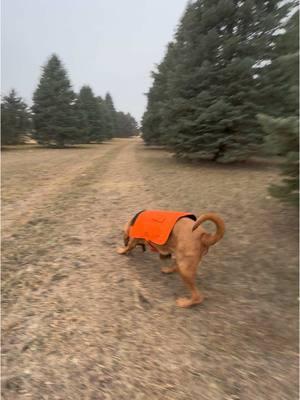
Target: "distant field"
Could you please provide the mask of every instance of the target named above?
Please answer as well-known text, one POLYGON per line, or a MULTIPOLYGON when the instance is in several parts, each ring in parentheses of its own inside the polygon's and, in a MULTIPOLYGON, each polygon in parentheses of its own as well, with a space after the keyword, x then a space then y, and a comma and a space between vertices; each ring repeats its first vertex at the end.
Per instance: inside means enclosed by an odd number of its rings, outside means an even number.
POLYGON ((296 212, 267 195, 267 186, 279 179, 276 167, 267 163, 254 162, 239 166, 217 166, 207 163, 193 165, 177 162, 164 150, 145 148, 139 139, 125 139, 103 144, 63 150, 43 149, 29 145, 2 151, 2 352, 3 400, 31 399, 36 400, 68 399, 197 400, 273 400, 296 399, 298 387, 298 323, 298 229, 296 212), (223 216, 227 229, 225 238, 210 250, 198 272, 198 286, 207 297, 203 305, 187 310, 176 308, 174 299, 186 291, 178 275, 166 276, 161 274, 157 256, 149 252, 144 254, 139 250, 129 257, 118 256, 115 250, 121 243, 121 228, 128 218, 140 209, 165 208, 202 213, 213 210, 223 216))

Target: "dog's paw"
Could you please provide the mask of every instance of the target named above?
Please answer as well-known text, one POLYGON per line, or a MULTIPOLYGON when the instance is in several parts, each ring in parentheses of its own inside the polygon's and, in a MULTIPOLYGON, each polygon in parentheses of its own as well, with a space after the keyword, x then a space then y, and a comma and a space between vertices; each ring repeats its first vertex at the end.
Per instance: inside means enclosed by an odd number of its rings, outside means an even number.
POLYGON ((126 250, 123 248, 118 248, 117 251, 118 254, 123 255, 121 254, 126 254, 126 250))
POLYGON ((205 297, 201 296, 197 299, 183 298, 179 298, 176 300, 176 304, 178 307, 185 308, 198 304, 202 303, 202 302, 204 298, 205 297))
POLYGON ((161 270, 162 273, 168 274, 176 272, 177 268, 175 267, 162 267, 161 270))

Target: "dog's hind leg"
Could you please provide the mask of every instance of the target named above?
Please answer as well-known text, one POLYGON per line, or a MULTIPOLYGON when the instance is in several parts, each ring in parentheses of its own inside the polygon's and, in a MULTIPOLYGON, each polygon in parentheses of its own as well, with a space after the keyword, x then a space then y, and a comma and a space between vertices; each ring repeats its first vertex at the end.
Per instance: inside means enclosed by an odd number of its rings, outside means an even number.
POLYGON ((181 263, 178 263, 178 271, 181 277, 188 288, 192 294, 191 298, 178 298, 176 301, 177 306, 186 308, 194 305, 199 304, 203 301, 204 297, 199 291, 196 286, 196 272, 198 263, 182 261, 181 263))

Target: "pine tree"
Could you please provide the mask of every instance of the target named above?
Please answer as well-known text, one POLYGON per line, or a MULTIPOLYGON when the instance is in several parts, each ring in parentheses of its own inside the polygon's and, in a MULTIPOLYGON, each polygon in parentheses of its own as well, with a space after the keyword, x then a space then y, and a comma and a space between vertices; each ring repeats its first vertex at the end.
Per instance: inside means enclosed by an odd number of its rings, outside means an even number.
POLYGON ((270 192, 273 196, 292 203, 295 205, 299 205, 299 128, 298 117, 277 118, 269 117, 271 116, 260 115, 259 118, 265 132, 269 135, 268 140, 272 142, 272 149, 276 148, 278 152, 284 157, 284 161, 281 165, 281 170, 284 177, 281 185, 272 185, 270 188, 270 192))
POLYGON ((157 68, 157 72, 152 72, 152 77, 154 81, 152 86, 147 94, 148 102, 147 109, 142 118, 142 136, 146 144, 163 144, 169 140, 164 140, 164 136, 168 132, 163 128, 168 125, 166 108, 169 100, 168 95, 168 81, 175 67, 176 57, 176 45, 172 42, 168 44, 168 45, 166 54, 161 64, 157 68))
POLYGON ((117 112, 117 130, 115 136, 116 137, 122 138, 126 138, 131 137, 137 135, 138 129, 137 123, 135 119, 128 113, 126 114, 122 112, 117 112))
POLYGON ((28 134, 31 128, 31 118, 30 113, 26 104, 21 97, 18 97, 16 91, 12 88, 8 96, 4 96, 1 105, 1 145, 9 145, 22 143, 24 141, 24 137, 28 134))
POLYGON ((104 100, 99 96, 97 98, 101 111, 103 118, 103 133, 104 139, 111 139, 113 136, 113 123, 111 117, 106 101, 104 100))
POLYGON ((89 143, 89 128, 88 123, 87 116, 85 112, 82 108, 80 100, 79 95, 76 95, 75 103, 74 104, 74 108, 76 119, 76 124, 77 134, 78 132, 76 143, 79 144, 84 144, 89 143))
MULTIPOLYGON (((166 88, 165 93, 154 100, 157 107, 151 117, 159 121, 159 128, 155 128, 163 142, 174 149, 179 157, 214 160, 220 162, 228 162, 246 159, 262 142, 262 132, 256 117, 257 113, 262 111, 259 100, 259 83, 264 60, 268 59, 272 50, 273 36, 287 12, 289 4, 284 4, 279 0, 260 1, 250 0, 198 0, 189 4, 176 34, 173 46, 168 52, 164 62, 171 56, 171 69, 166 73, 162 73, 159 66, 152 89, 157 85, 166 88), (162 86, 160 79, 166 79, 162 86)), ((147 115, 144 115, 143 132, 147 133, 147 115)))
POLYGON ((264 106, 263 111, 275 117, 285 117, 294 116, 298 113, 299 105, 299 15, 299 10, 288 19, 284 27, 284 33, 275 36, 274 41, 274 46, 270 65, 266 67, 262 76, 260 89, 261 97, 264 106))
POLYGON ((82 114, 87 125, 87 128, 85 138, 85 143, 96 142, 98 143, 103 141, 105 139, 104 124, 104 120, 103 109, 102 109, 98 98, 96 98, 92 90, 89 86, 86 85, 81 88, 79 95, 79 106, 82 114))
POLYGON ((63 147, 67 144, 74 144, 78 139, 78 133, 76 127, 76 116, 74 110, 75 98, 75 94, 72 89, 71 84, 66 71, 56 54, 53 54, 43 69, 39 84, 33 96, 33 118, 35 131, 33 136, 39 144, 59 147, 63 147))
POLYGON ((266 135, 266 146, 270 153, 274 153, 283 156, 284 160, 281 166, 283 181, 281 185, 274 185, 270 187, 271 194, 285 201, 289 201, 296 205, 299 204, 299 97, 299 77, 298 73, 299 69, 299 12, 296 12, 290 19, 285 27, 285 33, 277 37, 276 44, 274 51, 274 58, 268 69, 268 74, 264 77, 267 83, 264 89, 264 94, 268 101, 266 104, 269 115, 259 115, 258 119, 266 135))
POLYGON ((112 97, 110 94, 111 93, 107 93, 104 100, 106 105, 107 118, 107 122, 111 128, 111 133, 112 137, 114 137, 117 131, 117 116, 112 97))

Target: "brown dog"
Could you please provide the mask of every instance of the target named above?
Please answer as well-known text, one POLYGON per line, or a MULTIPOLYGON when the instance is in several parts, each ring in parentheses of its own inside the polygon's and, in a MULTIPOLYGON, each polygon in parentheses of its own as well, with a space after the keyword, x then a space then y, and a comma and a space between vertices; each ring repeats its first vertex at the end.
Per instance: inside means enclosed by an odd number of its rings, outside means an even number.
MULTIPOLYGON (((163 212, 149 211, 142 211, 135 216, 132 220, 125 225, 124 232, 124 241, 125 247, 117 249, 119 254, 126 254, 132 250, 138 245, 142 246, 144 251, 146 245, 150 247, 152 251, 158 252, 161 258, 171 257, 175 257, 175 263, 170 267, 165 267, 160 270, 165 273, 178 272, 192 294, 191 298, 181 298, 177 299, 176 304, 181 307, 188 307, 202 302, 204 297, 199 291, 196 286, 196 274, 198 265, 202 258, 208 251, 209 247, 217 243, 223 237, 225 230, 225 226, 223 221, 219 216, 214 213, 208 213, 201 216, 197 219, 191 213, 174 218, 175 223, 171 230, 165 243, 161 244, 161 238, 154 241, 149 240, 149 237, 155 237, 148 234, 150 230, 155 231, 156 237, 163 237, 157 231, 156 227, 152 222, 159 222, 164 223, 163 212), (217 229, 214 234, 210 234, 199 225, 206 221, 211 221, 215 223, 217 229), (147 226, 147 220, 139 216, 144 213, 160 213, 158 218, 151 216, 151 226, 147 226), (142 227, 144 234, 139 233, 141 237, 137 237, 137 231, 132 229, 133 226, 140 217, 140 232, 142 227)), ((172 212, 165 212, 167 216, 166 222, 170 221, 168 218, 172 212)))

